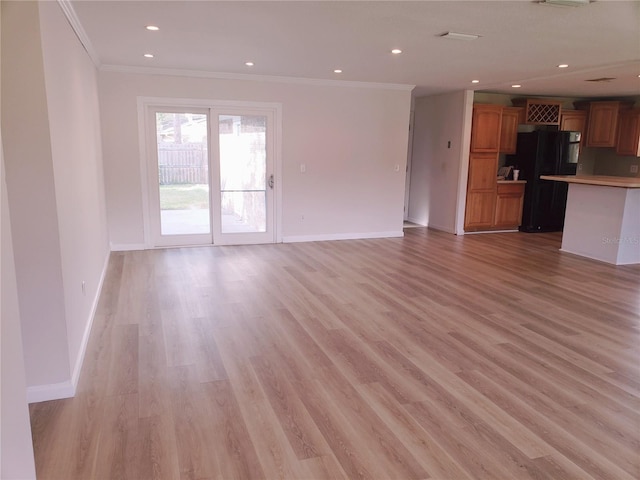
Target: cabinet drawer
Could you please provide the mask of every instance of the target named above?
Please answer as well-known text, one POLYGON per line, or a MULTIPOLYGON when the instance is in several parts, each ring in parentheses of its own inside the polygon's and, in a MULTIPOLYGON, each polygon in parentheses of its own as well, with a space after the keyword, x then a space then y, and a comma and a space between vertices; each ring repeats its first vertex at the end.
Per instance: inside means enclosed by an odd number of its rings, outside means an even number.
POLYGON ((500 184, 500 182, 497 186, 497 195, 513 195, 518 196, 523 194, 524 190, 524 184, 500 184))

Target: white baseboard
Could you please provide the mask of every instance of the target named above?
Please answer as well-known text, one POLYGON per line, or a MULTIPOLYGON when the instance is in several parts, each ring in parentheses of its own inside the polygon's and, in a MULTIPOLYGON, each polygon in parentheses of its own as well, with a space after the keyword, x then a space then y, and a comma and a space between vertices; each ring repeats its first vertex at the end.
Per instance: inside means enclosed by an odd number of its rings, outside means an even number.
POLYGON ((442 226, 429 224, 428 227, 430 229, 439 231, 447 233, 455 234, 455 230, 450 227, 446 227, 442 226))
POLYGON ((86 351, 87 346, 100 297, 110 258, 110 252, 107 252, 103 266, 102 272, 100 278, 92 304, 92 306, 84 333, 80 348, 76 360, 71 379, 72 384, 74 387, 74 393, 77 386, 86 351))
POLYGON ((72 384, 71 380, 54 384, 31 386, 27 388, 27 404, 36 403, 45 401, 69 398, 75 396, 76 387, 72 384))
POLYGON ((484 234, 501 233, 517 233, 520 231, 517 229, 509 229, 505 230, 494 230, 476 231, 472 231, 466 232, 463 234, 468 235, 484 234))
POLYGON ((322 241, 345 240, 367 239, 384 238, 396 238, 404 236, 404 232, 402 230, 398 231, 377 232, 357 233, 331 234, 282 236, 282 243, 293 243, 303 242, 322 241))
POLYGON ((417 225, 426 226, 424 227, 428 226, 424 224, 422 220, 419 220, 411 217, 407 217, 405 220, 409 222, 413 223, 417 225))
POLYGON ((110 252, 107 252, 97 289, 94 297, 81 344, 76 360, 71 379, 67 381, 55 384, 41 385, 27 387, 27 403, 34 403, 52 400, 74 397, 75 395, 85 355, 88 342, 106 274, 110 257, 110 252))
POLYGON ((146 244, 118 244, 110 243, 110 249, 112 252, 121 251, 132 251, 145 250, 149 248, 146 244))

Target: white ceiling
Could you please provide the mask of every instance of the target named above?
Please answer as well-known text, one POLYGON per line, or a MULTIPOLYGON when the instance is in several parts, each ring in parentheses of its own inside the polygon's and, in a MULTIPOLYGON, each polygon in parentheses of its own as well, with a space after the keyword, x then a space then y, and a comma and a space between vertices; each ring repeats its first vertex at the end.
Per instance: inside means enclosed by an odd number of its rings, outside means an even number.
POLYGON ((581 7, 564 7, 544 5, 528 0, 500 1, 183 1, 93 1, 70 2, 100 64, 238 74, 245 74, 416 85, 415 95, 427 95, 466 89, 512 94, 592 97, 640 95, 640 1, 598 1, 581 7), (481 35, 478 40, 468 41, 439 38, 448 31, 481 35), (603 77, 616 78, 608 82, 593 83, 585 80, 603 77), (150 24, 160 26, 160 32, 149 32, 143 27, 150 24), (391 55, 391 48, 402 48, 403 54, 391 55), (143 53, 152 52, 156 58, 144 59, 143 53), (556 68, 561 63, 570 64, 569 69, 556 68), (512 89, 511 84, 522 84, 521 89, 512 89), (343 69, 343 74, 332 73, 335 68, 343 69), (244 66, 246 61, 255 62, 253 67, 244 66), (480 79, 480 84, 472 85, 471 79, 480 79))

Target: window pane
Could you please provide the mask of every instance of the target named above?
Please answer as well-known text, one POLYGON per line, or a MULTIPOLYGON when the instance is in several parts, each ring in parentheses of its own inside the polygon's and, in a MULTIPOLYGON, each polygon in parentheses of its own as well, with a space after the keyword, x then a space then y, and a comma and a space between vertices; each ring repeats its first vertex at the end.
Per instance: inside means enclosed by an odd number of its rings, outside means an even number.
POLYGON ((220 162, 221 191, 264 190, 266 182, 266 116, 257 116, 220 115, 219 120, 220 162))
POLYGON ((208 153, 207 150, 207 116, 203 114, 175 113, 156 113, 160 209, 162 235, 193 234, 210 234, 208 153))

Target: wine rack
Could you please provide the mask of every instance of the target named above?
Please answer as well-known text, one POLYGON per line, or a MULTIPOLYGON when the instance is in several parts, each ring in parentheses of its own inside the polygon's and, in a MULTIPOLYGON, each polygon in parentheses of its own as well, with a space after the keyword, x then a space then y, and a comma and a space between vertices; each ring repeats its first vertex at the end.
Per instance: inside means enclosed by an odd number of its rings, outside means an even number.
POLYGON ((525 123, 532 125, 559 125, 561 116, 561 102, 553 100, 543 99, 513 99, 512 102, 514 106, 520 106, 525 108, 525 123))

